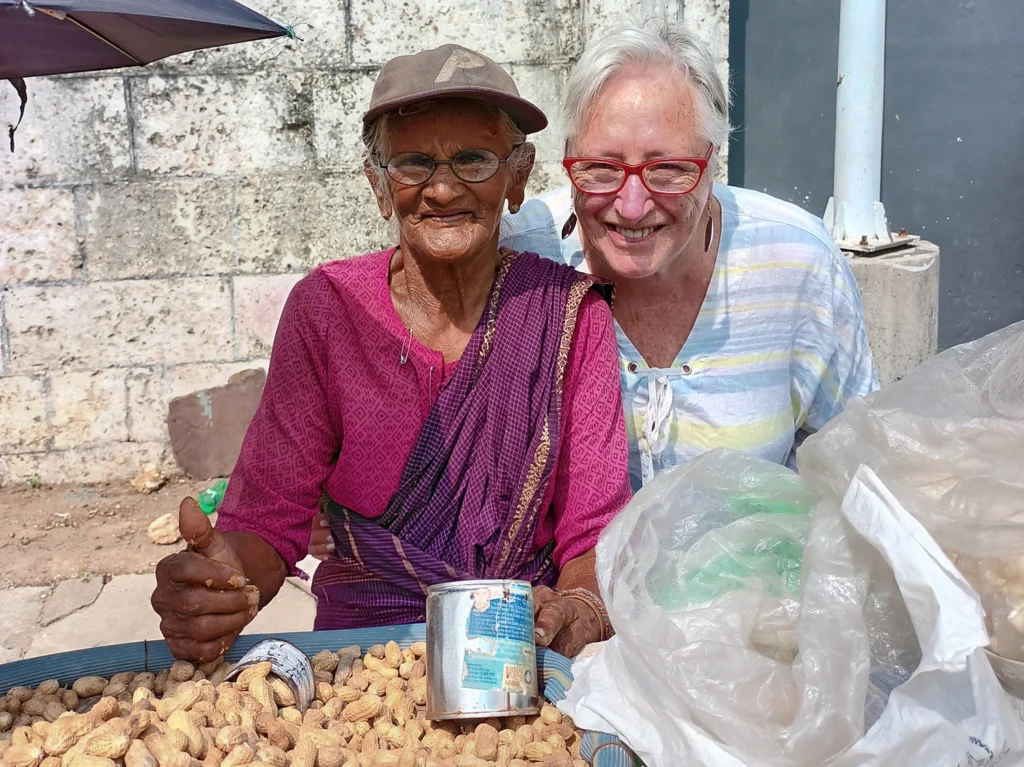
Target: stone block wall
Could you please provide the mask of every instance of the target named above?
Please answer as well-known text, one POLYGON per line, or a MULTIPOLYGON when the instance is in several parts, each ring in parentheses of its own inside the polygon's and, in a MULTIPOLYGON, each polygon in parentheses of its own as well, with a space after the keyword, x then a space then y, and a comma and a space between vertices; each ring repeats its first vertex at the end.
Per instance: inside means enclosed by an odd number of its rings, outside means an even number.
MULTIPOLYGON (((421 0, 399 3, 359 0, 248 0, 248 4, 283 24, 293 25, 301 41, 271 41, 187 54, 143 68, 33 80, 16 152, 0 151, 0 481, 101 482, 132 477, 141 463, 152 461, 173 473, 165 421, 170 398, 224 383, 237 370, 266 365, 279 313, 291 286, 312 266, 391 244, 360 168, 359 122, 379 66, 393 55, 458 41, 506 65, 525 95, 556 117, 565 78, 587 40, 624 18, 663 15, 686 20, 704 34, 727 72, 728 0, 644 0, 421 0)), ((558 123, 536 138, 539 161, 531 191, 541 192, 563 183, 558 123)), ((15 91, 0 82, 0 124, 17 118, 15 91)))

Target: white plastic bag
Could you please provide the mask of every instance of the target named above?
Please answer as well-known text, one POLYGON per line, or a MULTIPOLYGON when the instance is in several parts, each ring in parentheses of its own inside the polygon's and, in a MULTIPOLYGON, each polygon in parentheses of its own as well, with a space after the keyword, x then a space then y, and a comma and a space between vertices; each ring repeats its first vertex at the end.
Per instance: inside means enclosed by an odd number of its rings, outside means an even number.
POLYGON ((855 742, 864 733, 864 713, 871 655, 863 610, 868 586, 867 571, 857 569, 836 507, 826 509, 791 470, 743 453, 717 449, 655 477, 603 532, 597 551, 599 581, 617 636, 615 642, 636 670, 635 676, 663 714, 651 722, 688 720, 745 758, 761 757, 763 764, 817 765, 855 742))
MULTIPOLYGON (((618 734, 649 767, 774 767, 797 764, 819 767, 876 767, 909 766, 947 767, 1011 765, 1024 762, 1024 725, 1018 704, 1003 691, 982 651, 987 639, 978 597, 918 522, 911 517, 869 468, 856 473, 841 508, 851 543, 868 547, 887 561, 903 596, 924 655, 910 680, 893 691, 879 721, 841 753, 820 759, 821 746, 811 738, 802 743, 790 739, 788 748, 749 754, 727 743, 696 722, 676 691, 677 677, 689 669, 674 661, 675 652, 663 651, 660 665, 636 654, 637 637, 628 628, 574 666, 574 684, 559 707, 582 727, 618 734)), ((608 560, 599 560, 599 570, 607 573, 608 560)))
POLYGON ((796 454, 801 477, 824 496, 840 500, 861 464, 870 467, 899 501, 937 540, 982 598, 992 639, 992 650, 1005 657, 1024 661, 1024 323, 1018 323, 974 342, 952 348, 923 363, 906 378, 867 397, 850 403, 842 414, 806 440, 796 454))

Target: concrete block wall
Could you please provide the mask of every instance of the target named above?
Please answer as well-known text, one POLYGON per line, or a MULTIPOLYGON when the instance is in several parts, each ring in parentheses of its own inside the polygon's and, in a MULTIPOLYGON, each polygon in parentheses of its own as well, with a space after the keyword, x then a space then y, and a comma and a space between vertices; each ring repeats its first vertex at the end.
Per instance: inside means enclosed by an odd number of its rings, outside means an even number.
MULTIPOLYGON (((270 41, 188 54, 141 69, 30 80, 30 100, 14 153, 0 150, 0 482, 96 482, 129 479, 145 461, 175 471, 164 421, 172 397, 225 382, 237 370, 266 365, 281 307, 292 285, 313 265, 391 245, 360 168, 359 122, 379 66, 393 55, 458 41, 506 64, 523 92, 555 117, 564 80, 587 40, 628 16, 665 15, 692 23, 706 36, 727 72, 728 0, 639 0, 425 0, 398 4, 362 0, 246 0, 250 6, 295 29, 302 41, 270 41)), ((558 124, 535 139, 539 156, 531 191, 540 192, 563 183, 558 124)), ((0 124, 17 118, 15 91, 0 82, 0 124)))

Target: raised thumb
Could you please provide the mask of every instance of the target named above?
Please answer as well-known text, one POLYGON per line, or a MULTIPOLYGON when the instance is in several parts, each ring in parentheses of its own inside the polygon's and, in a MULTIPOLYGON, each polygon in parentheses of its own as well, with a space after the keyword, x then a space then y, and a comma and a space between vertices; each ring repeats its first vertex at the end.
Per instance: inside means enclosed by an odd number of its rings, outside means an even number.
POLYGON ((244 583, 244 570, 241 562, 221 531, 214 528, 195 500, 187 496, 179 505, 179 530, 183 539, 199 553, 207 558, 232 567, 238 572, 242 581, 239 585, 244 583))

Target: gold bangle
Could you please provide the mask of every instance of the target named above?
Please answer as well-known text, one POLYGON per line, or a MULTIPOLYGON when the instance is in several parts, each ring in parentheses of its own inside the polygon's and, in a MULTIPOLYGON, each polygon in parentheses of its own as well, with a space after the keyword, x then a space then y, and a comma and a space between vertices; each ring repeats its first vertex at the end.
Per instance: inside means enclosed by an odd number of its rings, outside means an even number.
POLYGON ((614 630, 611 624, 607 611, 599 597, 590 590, 583 588, 575 588, 558 592, 560 596, 577 600, 586 604, 596 614, 602 632, 598 641, 604 641, 611 638, 614 634, 614 630))

